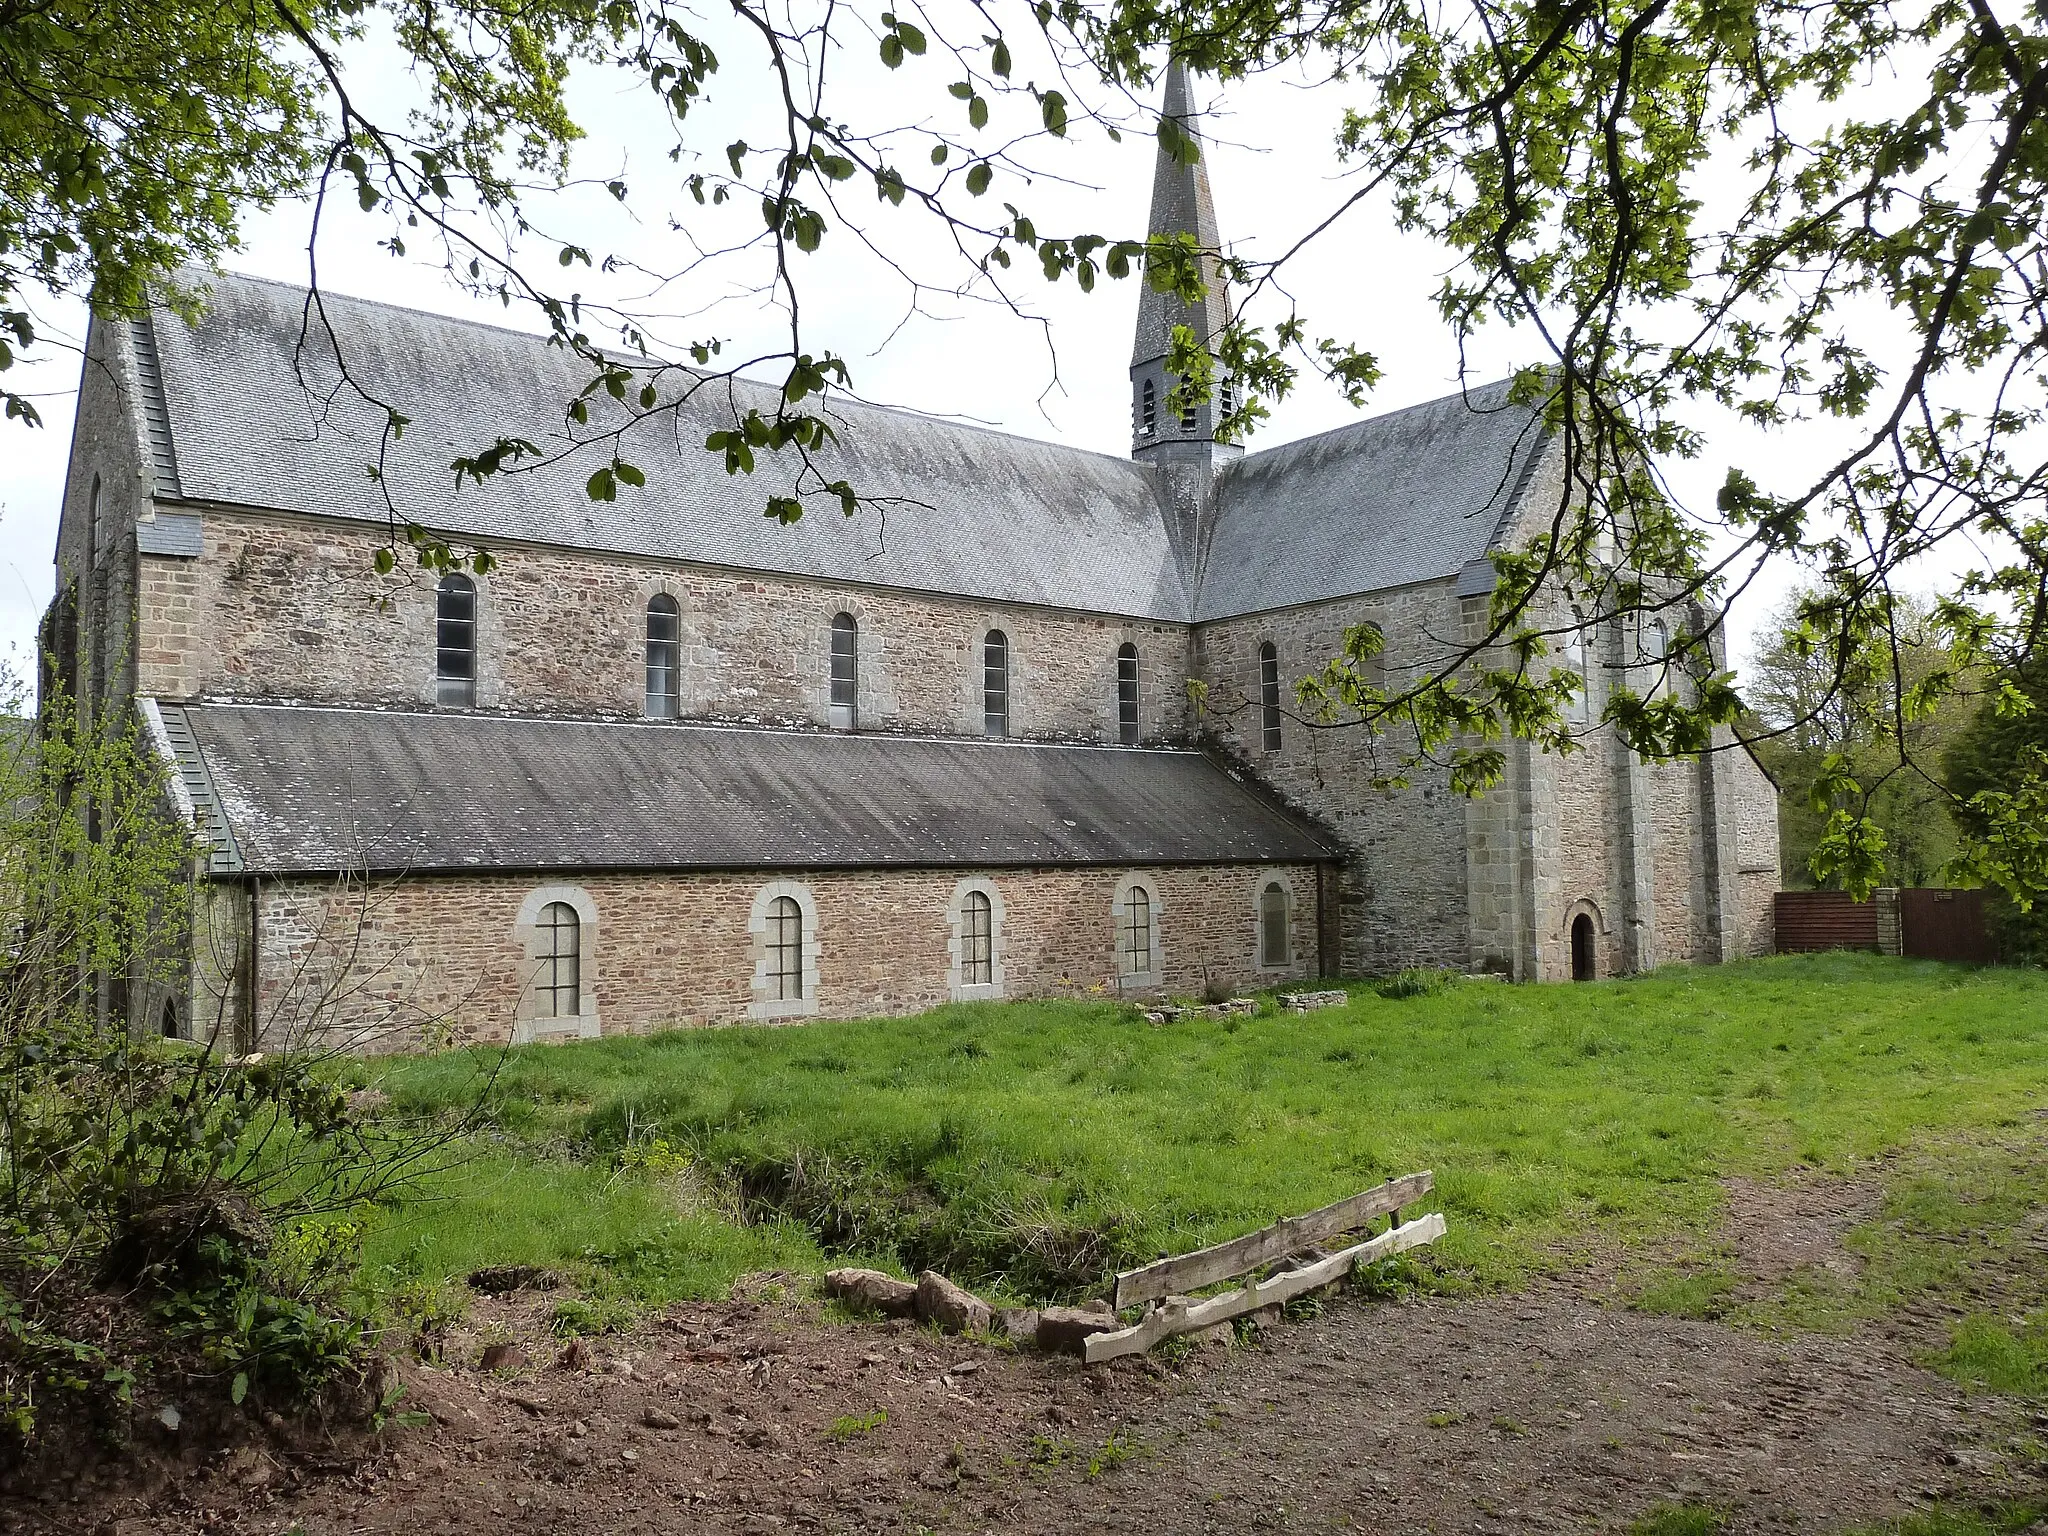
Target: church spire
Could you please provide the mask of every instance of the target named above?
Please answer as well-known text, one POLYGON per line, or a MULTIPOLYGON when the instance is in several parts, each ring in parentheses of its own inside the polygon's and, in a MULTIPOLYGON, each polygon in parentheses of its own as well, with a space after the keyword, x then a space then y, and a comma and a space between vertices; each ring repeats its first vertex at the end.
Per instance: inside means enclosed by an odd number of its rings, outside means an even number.
MULTIPOLYGON (((1141 290, 1130 372, 1133 395, 1133 450, 1136 456, 1169 444, 1215 444, 1215 424, 1229 409, 1230 382, 1219 373, 1213 397, 1190 413, 1170 415, 1165 396, 1177 381, 1164 367, 1175 327, 1186 324, 1205 342, 1219 334, 1228 320, 1227 289, 1217 260, 1212 253, 1201 261, 1208 293, 1193 306, 1148 284, 1141 290)), ((1199 155, 1187 164, 1162 141, 1156 158, 1149 224, 1150 235, 1190 235, 1204 252, 1218 252, 1221 244, 1210 185, 1207 158, 1191 100, 1187 69, 1177 57, 1168 64, 1161 115, 1174 121, 1199 155)))

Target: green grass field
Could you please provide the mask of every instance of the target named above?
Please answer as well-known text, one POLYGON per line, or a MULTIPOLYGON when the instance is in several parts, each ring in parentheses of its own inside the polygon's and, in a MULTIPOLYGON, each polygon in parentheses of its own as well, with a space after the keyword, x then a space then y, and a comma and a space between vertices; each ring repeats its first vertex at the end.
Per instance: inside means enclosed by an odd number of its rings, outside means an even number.
POLYGON ((1994 1134, 2043 1104, 2048 1072, 2048 976, 1837 956, 1785 958, 1575 987, 1458 982, 1437 994, 1387 999, 1361 984, 1345 1008, 1153 1027, 1125 1006, 1059 1002, 951 1006, 911 1018, 720 1030, 373 1062, 362 1068, 404 1114, 451 1115, 486 1095, 488 1124, 466 1155, 372 1221, 371 1261, 429 1281, 487 1263, 534 1262, 571 1271, 592 1294, 642 1301, 722 1294, 739 1273, 773 1267, 812 1272, 845 1255, 911 1271, 927 1265, 1020 1299, 1091 1291, 1117 1267, 1221 1239, 1409 1170, 1433 1168, 1451 1233, 1428 1260, 1431 1285, 1499 1286, 1604 1245, 1662 1242, 1711 1227, 1723 1174, 1771 1175, 1800 1163, 1840 1169, 1884 1151, 1994 1134))

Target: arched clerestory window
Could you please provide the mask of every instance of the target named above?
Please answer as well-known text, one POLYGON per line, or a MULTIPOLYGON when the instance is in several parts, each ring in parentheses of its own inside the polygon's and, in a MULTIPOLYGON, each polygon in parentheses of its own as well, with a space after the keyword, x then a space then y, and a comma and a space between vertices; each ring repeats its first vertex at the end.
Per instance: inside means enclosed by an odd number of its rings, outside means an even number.
POLYGON ((1116 652, 1116 681, 1118 738, 1122 745, 1135 746, 1140 742, 1139 687, 1139 656, 1135 644, 1125 642, 1116 652))
POLYGON ((436 592, 436 699, 442 704, 469 708, 476 703, 477 645, 477 595, 474 583, 465 575, 452 572, 442 577, 436 592))
POLYGON ((841 611, 832 618, 829 645, 829 695, 828 722, 832 727, 853 730, 857 724, 858 668, 858 634, 856 622, 850 614, 841 611))
POLYGON ((650 719, 675 719, 679 713, 680 635, 680 611, 676 599, 666 594, 657 594, 648 603, 645 622, 644 713, 650 719))
POLYGON ((984 733, 992 737, 1003 737, 1009 734, 1009 654, 1006 634, 1000 630, 990 630, 985 637, 983 650, 984 692, 984 733))
POLYGON ((1279 751, 1282 744, 1282 716, 1280 694, 1279 665, 1276 646, 1270 641, 1261 645, 1259 656, 1260 678, 1261 745, 1265 752, 1279 751))

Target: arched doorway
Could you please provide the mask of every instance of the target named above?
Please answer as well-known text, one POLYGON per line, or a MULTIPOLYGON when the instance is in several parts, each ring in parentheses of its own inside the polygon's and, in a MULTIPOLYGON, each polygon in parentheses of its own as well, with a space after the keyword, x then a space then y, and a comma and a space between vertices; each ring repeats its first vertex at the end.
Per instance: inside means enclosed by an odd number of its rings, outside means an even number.
POLYGON ((1572 975, 1574 981, 1590 981, 1597 978, 1597 966, 1594 922, 1589 914, 1581 913, 1573 920, 1571 930, 1572 975))

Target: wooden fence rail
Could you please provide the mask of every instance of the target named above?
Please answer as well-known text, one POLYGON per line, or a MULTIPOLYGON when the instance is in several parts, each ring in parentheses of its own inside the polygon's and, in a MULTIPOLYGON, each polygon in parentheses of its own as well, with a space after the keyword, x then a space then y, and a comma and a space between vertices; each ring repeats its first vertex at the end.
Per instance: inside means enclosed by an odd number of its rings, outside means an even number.
POLYGON ((1210 1248, 1162 1260, 1119 1275, 1112 1295, 1115 1309, 1156 1302, 1134 1326, 1089 1336, 1082 1347, 1089 1363, 1142 1352, 1164 1339, 1208 1327, 1329 1285, 1358 1267, 1435 1240, 1445 1232, 1444 1216, 1434 1212, 1404 1223, 1399 1210, 1432 1190, 1433 1173, 1423 1170, 1210 1248), (1181 1294, 1242 1275, 1310 1247, 1335 1234, 1358 1231, 1383 1214, 1390 1218, 1388 1230, 1337 1252, 1212 1297, 1198 1299, 1181 1294))
POLYGON ((1249 1235, 1181 1256, 1167 1258, 1118 1275, 1111 1302, 1116 1310, 1215 1284, 1339 1234, 1360 1228, 1382 1215, 1398 1216, 1399 1209, 1433 1190, 1433 1173, 1425 1171, 1402 1177, 1299 1216, 1287 1218, 1249 1235))

